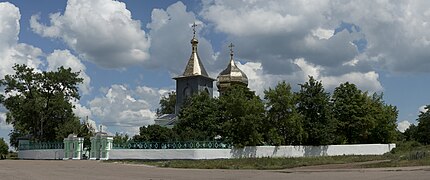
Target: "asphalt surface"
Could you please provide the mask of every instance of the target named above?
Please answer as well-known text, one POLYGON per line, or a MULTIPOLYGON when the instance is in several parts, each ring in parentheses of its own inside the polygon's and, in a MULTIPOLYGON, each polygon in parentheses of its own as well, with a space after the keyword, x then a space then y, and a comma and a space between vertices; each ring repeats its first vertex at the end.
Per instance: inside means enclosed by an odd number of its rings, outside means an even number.
POLYGON ((58 180, 84 180, 88 179, 95 180, 143 179, 147 180, 176 179, 180 180, 197 179, 240 179, 253 180, 268 179, 308 180, 321 179, 325 180, 338 179, 356 180, 369 179, 384 179, 390 180, 417 179, 430 180, 430 166, 418 167, 386 168, 362 169, 347 169, 343 168, 339 169, 333 168, 328 169, 324 168, 299 168, 280 170, 217 170, 195 169, 182 169, 160 168, 142 165, 135 165, 115 163, 107 163, 86 160, 76 161, 71 160, 67 161, 25 160, 0 160, 0 180, 58 180))

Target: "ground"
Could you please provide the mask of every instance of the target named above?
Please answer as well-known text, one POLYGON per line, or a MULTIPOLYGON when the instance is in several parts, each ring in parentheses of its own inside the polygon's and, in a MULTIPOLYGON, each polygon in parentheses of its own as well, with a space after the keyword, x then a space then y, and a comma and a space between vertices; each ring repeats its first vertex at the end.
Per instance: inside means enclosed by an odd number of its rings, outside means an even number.
POLYGON ((142 165, 136 165, 116 163, 104 163, 96 161, 83 160, 77 161, 69 161, 21 160, 0 160, 0 179, 4 180, 46 179, 83 180, 87 179, 96 180, 138 179, 164 180, 171 179, 233 179, 287 179, 291 180, 324 179, 346 179, 350 180, 367 179, 428 179, 430 176, 430 166, 391 168, 372 168, 366 169, 354 168, 355 164, 343 165, 327 165, 278 170, 218 170, 196 169, 181 169, 161 168, 142 165))

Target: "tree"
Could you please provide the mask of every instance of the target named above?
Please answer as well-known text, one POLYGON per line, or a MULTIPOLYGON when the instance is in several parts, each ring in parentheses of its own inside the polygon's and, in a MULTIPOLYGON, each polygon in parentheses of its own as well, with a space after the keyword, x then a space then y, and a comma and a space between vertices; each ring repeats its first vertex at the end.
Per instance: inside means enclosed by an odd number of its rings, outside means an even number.
POLYGON ((368 99, 367 94, 358 89, 355 85, 348 82, 346 82, 335 88, 332 99, 334 116, 338 122, 337 134, 342 138, 345 143, 368 143, 370 138, 371 133, 371 129, 375 128, 375 121, 371 118, 369 116, 371 110, 368 99))
POLYGON ((8 146, 2 137, 1 139, 0 137, 0 159, 5 159, 8 154, 9 147, 8 146))
POLYGON ((148 125, 147 127, 143 126, 139 128, 140 132, 139 135, 136 135, 132 137, 133 141, 137 142, 142 141, 161 142, 167 142, 176 140, 177 138, 173 130, 166 127, 164 127, 157 125, 148 125))
POLYGON ((430 105, 428 105, 424 108, 425 110, 421 112, 420 113, 417 120, 419 122, 417 128, 417 137, 416 137, 419 143, 426 144, 426 145, 430 144, 430 105))
POLYGON ((367 97, 368 101, 369 109, 367 112, 367 118, 374 122, 374 128, 370 130, 370 137, 368 143, 390 143, 395 141, 398 135, 397 128, 396 130, 397 124, 396 124, 398 113, 397 108, 394 106, 385 104, 383 100, 383 94, 374 93, 372 97, 367 97))
POLYGON ((174 91, 170 92, 169 92, 167 96, 163 96, 160 100, 159 105, 160 103, 160 109, 159 107, 156 111, 156 115, 159 116, 163 115, 164 114, 174 114, 175 112, 176 96, 176 92, 174 91))
POLYGON ((130 139, 129 135, 127 134, 120 134, 117 132, 116 132, 114 137, 113 138, 113 144, 120 145, 125 145, 130 139))
POLYGON ((311 76, 309 76, 309 81, 304 84, 300 84, 300 90, 297 94, 298 100, 297 109, 302 116, 303 114, 303 127, 305 135, 304 136, 303 144, 308 145, 325 145, 334 143, 336 141, 334 133, 336 127, 336 123, 331 114, 330 104, 329 103, 330 97, 329 93, 326 93, 321 82, 316 80, 311 76))
POLYGON ((417 141, 418 139, 418 127, 416 125, 412 124, 405 130, 405 132, 403 133, 405 137, 406 142, 407 141, 417 141))
POLYGON ((179 116, 179 122, 175 125, 174 130, 181 140, 213 140, 216 136, 220 134, 221 129, 221 125, 219 121, 218 104, 218 100, 214 98, 209 97, 208 93, 204 91, 191 96, 185 103, 182 107, 179 116))
POLYGON ((223 130, 221 134, 223 139, 237 147, 261 145, 263 141, 264 105, 258 96, 256 96, 254 92, 250 91, 247 87, 239 85, 234 85, 229 87, 224 94, 220 96, 219 100, 220 108, 220 118, 223 130))
POLYGON ((70 102, 80 98, 77 85, 84 80, 78 77, 79 72, 73 72, 70 68, 66 69, 62 67, 58 68, 57 71, 47 72, 37 72, 32 68, 22 65, 16 65, 12 68, 16 71, 14 75, 7 75, 0 81, 0 85, 4 86, 6 96, 1 96, 0 101, 8 110, 6 118, 6 122, 13 125, 13 130, 10 134, 10 142, 12 146, 17 147, 17 138, 25 135, 29 135, 36 141, 58 141, 63 139, 57 133, 59 128, 70 121, 77 120, 72 110, 73 106, 70 102))
POLYGON ((296 108, 296 103, 297 99, 295 94, 291 90, 291 86, 283 81, 277 85, 274 89, 265 90, 264 93, 265 94, 264 98, 266 101, 267 116, 266 131, 266 135, 265 139, 269 144, 278 145, 292 145, 290 144, 299 145, 302 141, 303 129, 302 124, 303 118, 298 112, 296 108))

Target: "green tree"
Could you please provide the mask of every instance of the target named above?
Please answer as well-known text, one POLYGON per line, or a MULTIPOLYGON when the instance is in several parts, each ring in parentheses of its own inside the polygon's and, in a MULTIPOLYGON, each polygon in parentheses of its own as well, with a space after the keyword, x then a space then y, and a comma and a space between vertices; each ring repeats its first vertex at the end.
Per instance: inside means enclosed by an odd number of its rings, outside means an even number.
POLYGON ((358 143, 368 143, 370 140, 371 130, 375 127, 375 123, 374 119, 369 117, 371 109, 369 103, 367 93, 364 93, 360 90, 353 84, 346 82, 335 88, 332 99, 334 116, 338 122, 337 134, 343 139, 345 143, 349 143, 353 144, 358 143))
POLYGON ((176 135, 173 130, 166 127, 164 127, 157 125, 148 125, 147 127, 145 126, 140 127, 139 130, 140 130, 139 135, 136 135, 132 137, 133 141, 137 142, 142 141, 161 142, 166 142, 173 141, 177 139, 176 135))
POLYGON ((297 99, 295 94, 291 90, 291 86, 283 81, 277 85, 274 89, 265 90, 264 93, 265 94, 264 99, 266 100, 267 118, 267 123, 265 123, 266 128, 267 128, 265 137, 266 141, 270 144, 277 145, 296 145, 300 144, 302 140, 303 130, 302 123, 303 119, 301 115, 297 112, 296 105, 297 99))
POLYGON ((130 138, 128 134, 120 134, 117 132, 116 132, 114 137, 113 138, 113 144, 119 145, 123 145, 127 143, 130 139, 130 138))
POLYGON ((263 141, 263 136, 264 110, 264 105, 258 96, 256 96, 254 92, 250 91, 247 87, 239 85, 233 85, 219 98, 220 110, 220 118, 223 130, 221 135, 223 139, 238 147, 260 145, 263 141))
POLYGON ((220 134, 221 128, 221 124, 219 123, 218 112, 218 100, 215 98, 211 98, 208 93, 202 91, 191 96, 182 107, 179 116, 179 120, 175 126, 174 130, 181 140, 213 140, 216 136, 220 134))
POLYGON ((336 122, 333 118, 331 114, 330 101, 330 97, 329 93, 326 93, 321 82, 316 80, 311 76, 309 76, 309 81, 303 84, 299 84, 300 86, 300 90, 297 94, 298 100, 297 109, 303 117, 303 127, 305 135, 304 136, 303 144, 308 145, 324 145, 331 144, 337 141, 334 134, 336 126, 336 122))
POLYGON ((72 72, 70 68, 66 69, 62 67, 58 68, 57 71, 47 72, 37 72, 32 68, 22 65, 16 65, 12 68, 16 71, 14 75, 7 75, 0 81, 0 85, 4 86, 6 96, 1 96, 0 101, 8 110, 6 118, 6 122, 13 125, 13 130, 10 134, 10 142, 12 146, 17 147, 17 137, 25 135, 30 135, 35 141, 51 141, 62 140, 63 137, 59 138, 57 131, 61 126, 70 121, 77 120, 72 110, 73 106, 70 102, 80 98, 77 85, 84 80, 78 77, 79 72, 72 72))
POLYGON ((370 134, 371 134, 370 138, 369 143, 390 143, 396 141, 398 134, 396 127, 397 127, 396 121, 397 121, 398 112, 396 107, 391 105, 387 105, 383 100, 383 94, 374 93, 372 97, 367 97, 368 101, 369 109, 367 112, 367 118, 374 122, 374 128, 370 130, 370 134))
POLYGON ((8 146, 2 137, 1 139, 0 137, 0 159, 5 159, 8 154, 9 147, 8 146))
POLYGON ((405 130, 405 132, 403 133, 405 137, 406 142, 407 141, 417 141, 418 139, 418 127, 416 125, 412 124, 405 130))
POLYGON ((430 144, 430 105, 427 105, 424 111, 420 112, 420 114, 418 117, 417 121, 419 122, 417 128, 417 137, 416 137, 419 143, 426 144, 426 145, 430 144))
POLYGON ((160 116, 164 114, 174 114, 175 112, 176 96, 176 92, 174 91, 170 92, 169 92, 167 96, 163 96, 160 100, 159 105, 160 103, 160 108, 157 108, 156 113, 157 116, 160 116))

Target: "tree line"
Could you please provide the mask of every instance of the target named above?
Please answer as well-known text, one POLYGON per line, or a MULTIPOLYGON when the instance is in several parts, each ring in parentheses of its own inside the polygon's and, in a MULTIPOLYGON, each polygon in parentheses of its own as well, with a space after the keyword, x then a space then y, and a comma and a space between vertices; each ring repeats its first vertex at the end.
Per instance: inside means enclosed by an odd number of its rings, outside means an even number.
MULTIPOLYGON (((308 81, 303 84, 299 84, 300 88, 299 92, 293 92, 290 85, 285 82, 278 83, 276 87, 264 90, 264 99, 261 99, 246 87, 238 85, 232 86, 218 98, 212 98, 205 92, 198 93, 190 97, 183 106, 179 114, 177 124, 171 129, 156 125, 142 126, 138 135, 133 136, 132 141, 153 141, 164 142, 168 141, 211 140, 215 139, 238 146, 271 145, 318 145, 341 144, 376 143, 387 143, 394 142, 398 137, 399 133, 396 129, 396 123, 398 112, 397 107, 384 103, 382 94, 370 94, 357 88, 354 84, 348 82, 338 85, 332 94, 326 92, 321 82, 310 76, 308 81)), ((156 112, 173 113, 175 96, 174 91, 160 100, 160 108, 156 112)))

